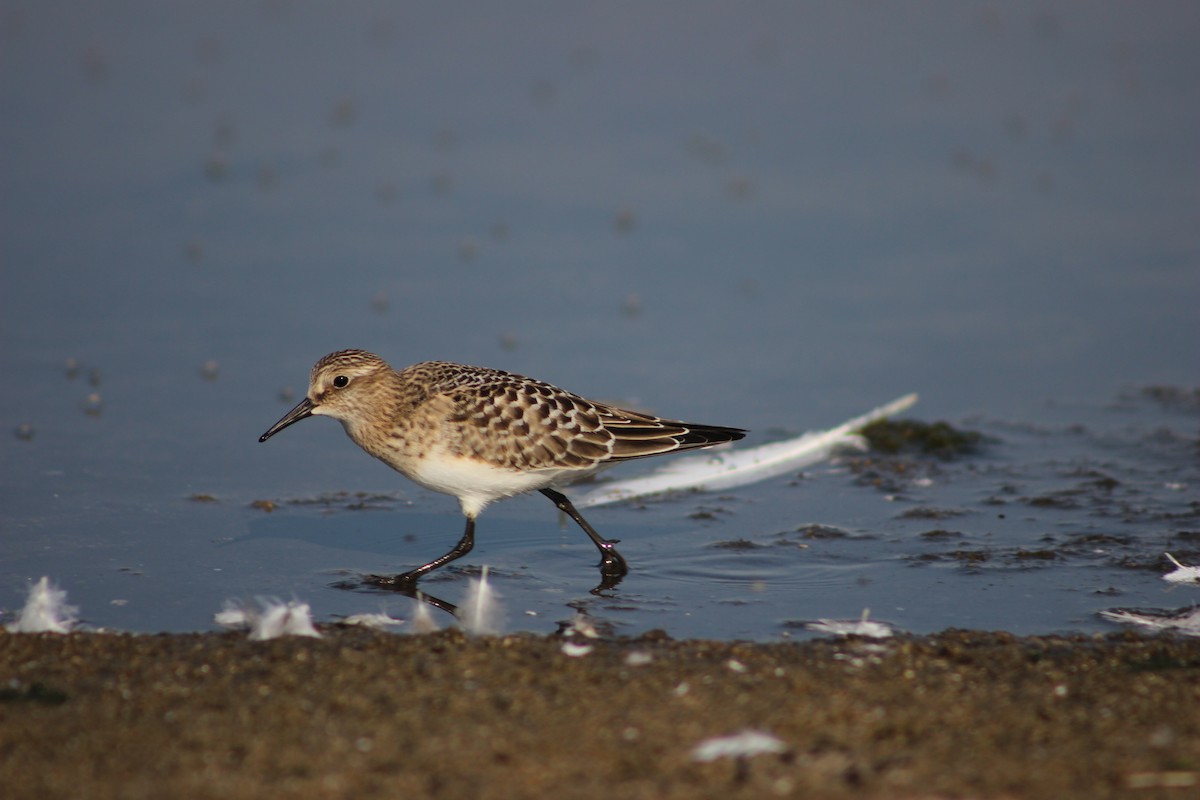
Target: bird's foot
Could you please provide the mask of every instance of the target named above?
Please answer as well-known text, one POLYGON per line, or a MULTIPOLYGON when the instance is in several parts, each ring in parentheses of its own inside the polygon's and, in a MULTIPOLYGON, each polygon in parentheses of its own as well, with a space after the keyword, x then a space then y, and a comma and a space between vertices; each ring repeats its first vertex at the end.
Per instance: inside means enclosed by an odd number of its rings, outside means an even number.
POLYGON ((368 575, 363 578, 363 583, 378 588, 397 592, 411 596, 414 596, 417 590, 417 582, 420 576, 410 572, 392 576, 368 575))
POLYGON ((601 558, 599 566, 601 581, 590 593, 596 594, 614 588, 619 584, 628 572, 628 566, 626 561, 613 546, 617 542, 614 540, 605 540, 599 547, 601 558))
POLYGON ((607 548, 601 550, 601 562, 599 566, 602 575, 619 577, 628 574, 628 565, 624 558, 614 549, 607 548))

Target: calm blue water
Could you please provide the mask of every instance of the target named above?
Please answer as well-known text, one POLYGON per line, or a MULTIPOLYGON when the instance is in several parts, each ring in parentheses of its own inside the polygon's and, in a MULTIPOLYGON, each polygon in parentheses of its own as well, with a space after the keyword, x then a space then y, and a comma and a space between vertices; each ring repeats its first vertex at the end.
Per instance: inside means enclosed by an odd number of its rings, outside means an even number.
MULTIPOLYGON (((438 357, 521 371, 591 396, 699 421, 751 428, 751 444, 834 424, 911 390, 923 396, 912 416, 979 429, 992 438, 978 455, 882 477, 843 462, 729 493, 590 511, 593 525, 622 542, 633 573, 609 597, 592 596, 594 548, 539 496, 490 507, 468 566, 490 565, 514 629, 548 631, 580 606, 624 633, 660 627, 677 636, 778 638, 797 620, 871 614, 917 632, 956 626, 1031 632, 1103 629, 1095 610, 1116 606, 1179 607, 1197 599, 1160 581, 1164 550, 1200 561, 1197 387, 1200 361, 1200 10, 1190 5, 1101 3, 656 5, 261 3, 0 3, 0 487, 0 608, 19 608, 30 580, 50 574, 93 625, 140 631, 208 629, 224 598, 272 595, 309 601, 319 619, 383 607, 405 617, 410 600, 331 588, 348 574, 401 571, 446 550, 462 532, 455 501, 419 490, 360 452, 327 419, 306 422, 261 446, 255 439, 300 396, 312 361, 334 348, 367 347, 398 365, 438 357), (807 540, 795 530, 814 523, 844 530, 844 538, 807 540), (384 496, 349 510, 338 492, 384 496)), ((456 601, 467 579, 454 573, 426 588, 456 601)))

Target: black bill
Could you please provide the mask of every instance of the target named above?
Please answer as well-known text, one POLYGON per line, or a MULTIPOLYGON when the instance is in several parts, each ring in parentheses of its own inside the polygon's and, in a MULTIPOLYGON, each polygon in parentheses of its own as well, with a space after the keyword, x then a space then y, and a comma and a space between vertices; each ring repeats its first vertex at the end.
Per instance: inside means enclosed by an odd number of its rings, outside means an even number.
POLYGON ((265 441, 275 434, 294 423, 299 421, 312 415, 314 406, 314 403, 306 397, 262 435, 259 439, 260 443, 265 441))

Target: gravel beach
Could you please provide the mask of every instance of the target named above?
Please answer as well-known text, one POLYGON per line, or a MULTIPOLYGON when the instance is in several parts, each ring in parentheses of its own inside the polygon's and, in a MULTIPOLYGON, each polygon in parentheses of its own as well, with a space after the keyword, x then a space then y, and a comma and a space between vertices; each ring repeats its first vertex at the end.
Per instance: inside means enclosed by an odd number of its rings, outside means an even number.
POLYGON ((1028 637, 965 631, 874 641, 855 638, 772 644, 676 640, 652 632, 635 639, 590 640, 524 635, 470 638, 455 629, 421 636, 322 626, 323 637, 248 641, 244 634, 0 634, 0 783, 5 798, 518 797, 595 798, 800 797, 928 797, 1183 798, 1200 794, 1200 641, 1123 633, 1106 637, 1028 637), (700 743, 749 730, 775 737, 774 752, 698 761, 700 743))

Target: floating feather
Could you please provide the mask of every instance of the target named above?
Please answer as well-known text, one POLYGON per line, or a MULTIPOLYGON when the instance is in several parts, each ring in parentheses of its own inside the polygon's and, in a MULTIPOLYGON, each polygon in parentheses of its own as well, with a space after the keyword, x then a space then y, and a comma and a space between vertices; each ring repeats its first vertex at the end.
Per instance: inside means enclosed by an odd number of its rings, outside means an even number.
POLYGON ((417 592, 415 599, 416 604, 411 618, 410 625, 413 632, 419 634, 426 634, 436 632, 439 627, 432 613, 430 605, 424 600, 421 592, 417 592))
POLYGON ((8 626, 8 631, 16 633, 35 633, 46 632, 68 634, 77 622, 77 608, 66 604, 66 592, 50 585, 48 577, 43 577, 31 587, 25 604, 17 621, 8 626))
POLYGON ((1200 583, 1200 566, 1192 566, 1183 564, 1177 560, 1169 553, 1165 553, 1166 558, 1168 559, 1175 565, 1176 569, 1162 576, 1163 580, 1180 583, 1200 583))
POLYGON ((1200 636, 1200 607, 1189 607, 1176 610, 1148 609, 1111 609, 1098 612, 1100 616, 1111 621, 1123 624, 1136 625, 1157 631, 1171 631, 1190 636, 1200 636))
POLYGON ((260 608, 255 609, 238 600, 226 600, 222 610, 214 615, 214 622, 226 627, 249 628, 249 640, 266 640, 288 635, 306 636, 320 638, 321 634, 314 628, 309 605, 298 601, 284 603, 278 600, 258 598, 260 608))
POLYGON ((265 602, 262 611, 251 622, 249 640, 266 640, 288 635, 304 636, 320 638, 321 634, 314 628, 309 605, 298 601, 292 601, 285 603, 271 600, 265 602))
POLYGON ((806 624, 807 628, 814 631, 844 636, 853 635, 875 638, 887 638, 895 635, 892 627, 886 623, 868 620, 869 610, 864 609, 859 620, 843 620, 819 619, 806 624))
POLYGON ((249 626, 251 614, 240 600, 228 599, 223 604, 222 610, 214 615, 214 622, 225 627, 237 628, 249 626))
POLYGON ((483 566, 479 580, 471 579, 465 601, 460 607, 459 616, 466 631, 472 635, 494 635, 502 632, 504 612, 488 582, 488 566, 483 566))
POLYGON ((855 433, 873 422, 905 411, 917 402, 917 394, 909 394, 826 431, 807 433, 798 437, 743 450, 729 449, 715 454, 678 458, 653 472, 636 478, 605 483, 573 501, 577 508, 602 505, 661 492, 690 490, 718 490, 749 484, 792 472, 826 459, 838 449, 849 447, 863 448, 863 439, 855 433))

